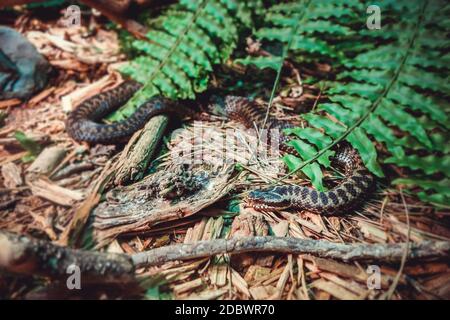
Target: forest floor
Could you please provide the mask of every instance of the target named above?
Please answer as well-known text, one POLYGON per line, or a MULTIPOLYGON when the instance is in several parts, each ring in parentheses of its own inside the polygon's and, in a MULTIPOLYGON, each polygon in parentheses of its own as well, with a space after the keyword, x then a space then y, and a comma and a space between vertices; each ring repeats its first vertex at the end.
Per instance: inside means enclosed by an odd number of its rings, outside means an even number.
MULTIPOLYGON (((27 37, 56 69, 47 88, 25 103, 16 100, 0 101, 0 111, 7 116, 0 128, 0 229, 28 235, 61 244, 67 236, 67 229, 81 206, 92 200, 91 196, 110 159, 122 151, 119 147, 103 145, 89 146, 75 142, 66 133, 64 123, 68 112, 85 99, 117 84, 122 78, 115 68, 124 59, 116 33, 105 28, 105 23, 92 16, 88 27, 66 28, 57 21, 43 21, 26 13, 9 22, 27 37), (50 169, 28 154, 55 147, 49 155, 58 158, 50 169), (26 143, 20 143, 14 134, 20 130, 34 142, 25 150, 26 143)), ((249 254, 231 257, 224 256, 169 263, 160 266, 136 270, 140 276, 162 276, 165 280, 147 288, 144 298, 210 299, 450 299, 450 267, 448 261, 423 261, 407 262, 404 267, 383 261, 369 264, 379 266, 381 273, 381 289, 368 289, 367 282, 370 276, 367 263, 347 263, 305 255, 269 254, 249 254)), ((135 253, 176 243, 186 243, 223 237, 229 237, 229 233, 243 235, 266 235, 270 232, 278 236, 287 236, 305 239, 320 239, 338 243, 419 243, 425 240, 450 240, 449 212, 440 211, 397 189, 382 188, 382 183, 365 205, 354 213, 328 217, 306 212, 293 213, 285 212, 271 213, 242 208, 238 216, 220 202, 180 220, 168 221, 150 228, 146 232, 117 238, 102 249, 112 252, 135 253)), ((2 276, 0 280, 0 296, 14 298, 46 297, 48 281, 2 276)), ((113 293, 99 288, 96 297, 125 298, 135 297, 135 293, 113 293)))

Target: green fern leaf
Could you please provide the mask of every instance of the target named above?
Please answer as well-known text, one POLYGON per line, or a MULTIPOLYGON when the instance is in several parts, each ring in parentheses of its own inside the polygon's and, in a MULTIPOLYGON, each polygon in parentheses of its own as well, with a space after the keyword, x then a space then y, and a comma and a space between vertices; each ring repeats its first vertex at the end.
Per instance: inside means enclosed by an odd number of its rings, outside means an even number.
MULTIPOLYGON (((228 59, 237 44, 239 33, 238 28, 252 25, 247 19, 251 17, 248 5, 243 5, 235 0, 214 0, 192 1, 183 0, 178 4, 172 5, 166 12, 149 22, 152 27, 145 40, 136 40, 132 42, 132 47, 137 51, 137 56, 121 69, 123 73, 144 84, 143 88, 137 92, 127 104, 108 118, 113 121, 120 120, 131 114, 141 105, 153 96, 160 95, 175 99, 195 98, 196 93, 206 90, 208 79, 214 65, 221 63, 228 59)), ((258 1, 253 0, 253 5, 258 1)))
MULTIPOLYGON (((365 17, 360 15, 367 5, 359 1, 351 1, 349 5, 328 1, 307 2, 303 3, 291 2, 274 5, 266 16, 266 24, 254 34, 262 41, 287 43, 289 33, 285 32, 295 23, 295 15, 302 11, 302 19, 298 34, 295 34, 291 48, 296 56, 295 61, 307 60, 310 54, 316 61, 318 53, 331 63, 336 73, 335 81, 327 83, 321 100, 313 112, 301 116, 312 128, 292 128, 286 132, 301 139, 291 143, 301 156, 296 162, 289 158, 291 169, 295 163, 298 171, 314 163, 325 166, 324 158, 334 145, 343 140, 348 141, 357 150, 368 169, 378 176, 384 176, 380 163, 391 163, 421 175, 448 176, 450 167, 448 139, 449 117, 450 108, 447 101, 450 94, 448 75, 449 63, 448 18, 443 12, 450 12, 450 6, 443 1, 433 0, 427 2, 389 1, 379 3, 383 13, 383 30, 359 30, 365 23, 365 17), (385 146, 389 154, 385 159, 378 159, 375 142, 385 146), (309 144, 317 148, 316 153, 307 152, 309 144), (318 139, 324 139, 325 143, 318 143, 318 139)), ((435 189, 433 196, 422 182, 418 186, 426 190, 418 196, 438 204, 448 198, 445 188, 435 189)), ((261 69, 275 66, 254 62, 256 57, 247 57, 242 64, 252 64, 261 69)))

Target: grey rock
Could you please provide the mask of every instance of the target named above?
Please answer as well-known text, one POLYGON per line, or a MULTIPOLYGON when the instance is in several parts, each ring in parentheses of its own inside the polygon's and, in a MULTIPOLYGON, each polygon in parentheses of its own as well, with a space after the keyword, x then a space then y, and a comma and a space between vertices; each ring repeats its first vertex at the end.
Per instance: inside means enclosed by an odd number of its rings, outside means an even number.
POLYGON ((0 26, 0 100, 13 98, 28 99, 34 93, 44 88, 47 83, 50 71, 51 71, 51 66, 48 62, 24 36, 12 28, 0 26))

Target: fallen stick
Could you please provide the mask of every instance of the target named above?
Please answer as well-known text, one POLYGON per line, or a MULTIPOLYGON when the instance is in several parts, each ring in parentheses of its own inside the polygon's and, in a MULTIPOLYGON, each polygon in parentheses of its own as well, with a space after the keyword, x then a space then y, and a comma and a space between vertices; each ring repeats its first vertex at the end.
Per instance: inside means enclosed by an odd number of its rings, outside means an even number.
MULTIPOLYGON (((218 254, 237 254, 247 252, 266 252, 300 254, 309 254, 320 257, 348 261, 359 260, 357 261, 399 262, 405 249, 405 243, 391 244, 340 244, 319 240, 273 237, 251 237, 202 241, 189 244, 183 244, 167 246, 131 255, 106 253, 74 249, 58 246, 46 241, 32 239, 0 230, 0 268, 13 273, 47 276, 53 278, 64 278, 68 276, 67 268, 71 265, 75 265, 79 268, 84 280, 88 282, 111 283, 123 283, 135 281, 134 273, 137 268, 156 266, 172 261, 185 260, 212 256, 218 254)), ((418 244, 411 244, 408 253, 408 259, 449 257, 450 249, 450 241, 424 241, 418 244)))
POLYGON ((102 253, 93 251, 79 250, 55 245, 47 241, 33 239, 25 236, 18 235, 3 231, 0 231, 0 268, 11 273, 30 275, 38 275, 60 280, 67 279, 73 273, 73 266, 78 267, 84 283, 102 283, 115 284, 128 283, 134 280, 134 267, 130 256, 124 254, 102 253))
MULTIPOLYGON (((369 261, 400 262, 405 249, 405 243, 389 244, 342 244, 319 240, 264 236, 259 237, 250 237, 201 241, 193 243, 167 246, 131 255, 135 268, 159 265, 171 261, 192 259, 227 253, 234 254, 249 252, 268 252, 292 254, 309 254, 320 257, 348 261, 369 261)), ((418 244, 411 244, 408 253, 408 260, 421 258, 444 257, 448 256, 450 252, 450 241, 424 241, 418 244)))

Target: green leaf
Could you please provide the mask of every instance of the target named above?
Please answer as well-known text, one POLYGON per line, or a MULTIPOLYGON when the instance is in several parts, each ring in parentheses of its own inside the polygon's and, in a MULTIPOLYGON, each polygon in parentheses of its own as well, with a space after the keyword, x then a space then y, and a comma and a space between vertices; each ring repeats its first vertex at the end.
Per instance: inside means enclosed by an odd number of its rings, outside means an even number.
POLYGON ((367 136, 362 128, 358 127, 348 135, 346 139, 351 145, 357 149, 366 167, 373 173, 379 177, 384 177, 384 174, 380 166, 377 161, 377 152, 372 142, 367 136))
POLYGON ((166 12, 149 22, 152 26, 146 37, 151 41, 135 40, 131 44, 139 54, 120 70, 132 78, 144 84, 143 88, 130 99, 125 106, 107 118, 112 121, 120 120, 130 115, 141 105, 155 95, 162 95, 174 99, 194 99, 196 94, 206 90, 209 76, 213 69, 213 65, 221 63, 228 59, 236 46, 238 39, 238 30, 242 22, 240 18, 249 17, 248 13, 242 12, 248 9, 234 1, 208 0, 210 1, 183 1, 179 4, 171 5, 166 12))
POLYGON ((398 127, 406 132, 411 134, 427 147, 431 149, 432 148, 432 144, 425 130, 415 117, 405 111, 400 107, 396 106, 393 102, 387 99, 383 99, 380 105, 375 112, 375 114, 380 115, 385 121, 390 123, 398 127))
POLYGON ((435 155, 430 155, 422 157, 418 155, 414 154, 413 155, 405 156, 401 158, 390 157, 385 160, 386 163, 393 163, 399 166, 404 167, 408 167, 414 170, 420 170, 430 175, 433 174, 440 173, 440 172, 444 174, 448 177, 450 177, 450 155, 439 157, 435 155))
POLYGON ((248 56, 244 59, 236 59, 235 62, 244 65, 253 65, 257 67, 258 69, 262 69, 269 68, 275 70, 277 72, 279 67, 282 62, 282 58, 281 57, 273 56, 267 56, 269 57, 262 56, 256 57, 248 56))
POLYGON ((450 198, 450 179, 434 180, 427 180, 415 178, 396 178, 392 183, 396 185, 415 186, 421 187, 425 190, 433 190, 446 195, 450 198))
MULTIPOLYGON (((322 181, 323 175, 319 165, 317 163, 313 163, 305 166, 301 170, 311 181, 311 182, 316 189, 320 191, 325 191, 322 181)), ((290 154, 287 154, 281 158, 286 164, 291 172, 297 170, 301 166, 303 162, 301 159, 290 154)))
POLYGON ((418 196, 420 200, 431 203, 437 206, 441 206, 448 209, 450 201, 450 197, 440 193, 428 194, 424 192, 418 192, 417 195, 418 196))
MULTIPOLYGON (((317 151, 314 147, 309 144, 304 142, 301 140, 291 140, 286 144, 292 147, 296 150, 303 160, 308 160, 312 158, 316 155, 317 151)), ((317 160, 320 164, 326 167, 330 167, 330 162, 329 157, 335 153, 332 151, 327 151, 327 152, 320 156, 317 160)))
POLYGON ((42 146, 33 139, 27 136, 24 132, 20 131, 15 131, 14 136, 15 138, 20 144, 29 154, 24 157, 23 160, 24 162, 28 162, 33 160, 42 150, 42 146))
POLYGON ((332 139, 324 134, 320 131, 312 128, 300 128, 296 127, 298 128, 289 128, 284 130, 284 133, 290 135, 290 134, 294 134, 298 137, 302 139, 306 140, 312 143, 318 147, 320 149, 322 149, 326 147, 332 143, 332 139))

